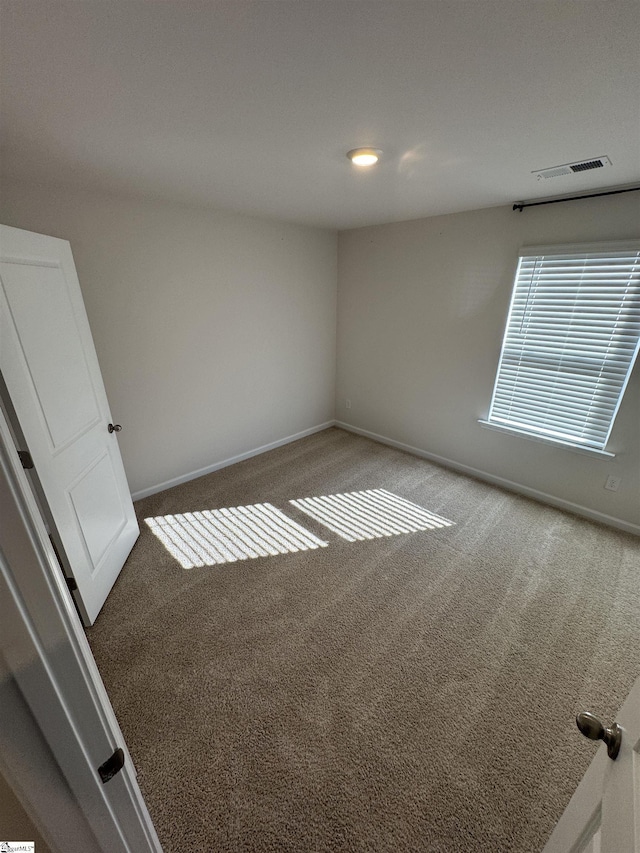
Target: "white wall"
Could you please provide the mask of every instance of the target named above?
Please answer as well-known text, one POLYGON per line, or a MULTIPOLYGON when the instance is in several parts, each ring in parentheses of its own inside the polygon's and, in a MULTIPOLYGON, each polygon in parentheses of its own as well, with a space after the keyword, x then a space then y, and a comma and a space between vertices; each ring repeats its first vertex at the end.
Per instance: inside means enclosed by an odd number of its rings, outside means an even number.
POLYGON ((324 424, 334 418, 336 298, 336 233, 218 211, 58 188, 25 185, 6 181, 1 187, 0 220, 5 224, 70 240, 114 420, 123 424, 119 439, 130 488, 135 493, 324 424))
POLYGON ((522 245, 625 239, 640 235, 640 193, 627 194, 527 209, 522 214, 503 207, 347 231, 339 234, 338 367, 336 416, 338 420, 473 469, 633 525, 640 525, 640 364, 636 366, 608 446, 618 455, 610 461, 481 428, 476 420, 487 415, 519 250, 522 245), (603 490, 608 473, 623 475, 618 493, 603 490))
POLYGON ((341 232, 337 273, 335 233, 230 213, 4 181, 0 198, 0 222, 70 239, 114 418, 125 426, 119 440, 132 492, 139 492, 326 423, 334 417, 336 276, 339 280, 337 418, 341 422, 630 525, 640 525, 640 364, 635 370, 612 435, 613 461, 592 457, 480 428, 476 419, 487 415, 519 247, 523 245, 631 238, 640 234, 640 200, 636 193, 529 209, 522 213, 496 208, 341 232), (623 475, 617 494, 602 489, 608 473, 623 475))

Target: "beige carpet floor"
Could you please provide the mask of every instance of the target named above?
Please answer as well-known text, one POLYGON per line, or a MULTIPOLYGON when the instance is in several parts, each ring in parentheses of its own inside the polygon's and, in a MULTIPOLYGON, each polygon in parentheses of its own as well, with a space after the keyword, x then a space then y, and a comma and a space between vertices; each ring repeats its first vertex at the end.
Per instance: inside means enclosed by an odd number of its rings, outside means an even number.
POLYGON ((165 851, 428 851, 432 853, 533 853, 540 850, 597 748, 576 731, 574 713, 589 708, 610 721, 640 671, 640 540, 544 506, 337 429, 332 429, 136 503, 143 532, 88 638, 139 773, 139 781, 165 851), (328 543, 326 548, 184 570, 143 522, 146 517, 259 503, 268 502, 328 543), (291 499, 383 488, 455 522, 454 526, 356 542, 345 541, 288 503, 291 499))

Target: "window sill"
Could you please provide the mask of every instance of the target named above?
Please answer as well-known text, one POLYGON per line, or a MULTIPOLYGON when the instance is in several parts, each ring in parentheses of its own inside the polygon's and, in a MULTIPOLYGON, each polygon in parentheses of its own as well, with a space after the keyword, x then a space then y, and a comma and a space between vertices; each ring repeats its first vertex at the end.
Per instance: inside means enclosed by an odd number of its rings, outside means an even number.
POLYGON ((484 428, 513 435, 553 446, 558 447, 585 455, 609 458, 614 458, 615 454, 605 450, 600 450, 593 448, 578 446, 561 440, 549 438, 514 428, 492 423, 484 419, 478 419, 478 423, 484 428))

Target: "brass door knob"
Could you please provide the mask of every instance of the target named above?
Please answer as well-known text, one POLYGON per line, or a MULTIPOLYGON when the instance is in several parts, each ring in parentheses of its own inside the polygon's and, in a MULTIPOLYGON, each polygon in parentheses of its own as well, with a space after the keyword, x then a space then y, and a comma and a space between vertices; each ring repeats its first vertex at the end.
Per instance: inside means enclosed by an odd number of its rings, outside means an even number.
POLYGON ((617 758, 620 748, 622 737, 622 728, 615 722, 609 727, 605 727, 597 717, 588 712, 581 712, 576 717, 576 722, 579 729, 584 736, 592 740, 603 740, 607 747, 608 756, 613 760, 617 758))

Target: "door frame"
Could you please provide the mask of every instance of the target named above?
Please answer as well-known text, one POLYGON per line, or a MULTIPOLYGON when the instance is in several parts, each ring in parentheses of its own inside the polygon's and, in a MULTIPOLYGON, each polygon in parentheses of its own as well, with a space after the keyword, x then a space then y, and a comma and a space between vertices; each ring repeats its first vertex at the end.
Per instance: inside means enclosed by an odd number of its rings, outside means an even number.
MULTIPOLYGON (((15 792, 32 821, 45 833, 55 819, 56 797, 78 802, 78 822, 84 822, 96 839, 96 849, 118 853, 161 853, 162 850, 137 781, 135 770, 49 538, 32 491, 18 457, 4 412, 0 409, 0 619, 2 626, 0 651, 5 666, 23 698, 30 717, 55 760, 59 778, 54 797, 34 795, 26 784, 26 768, 5 754, 2 763, 15 792), (96 769, 119 747, 125 754, 124 768, 108 782, 103 784, 96 769)), ((0 732, 10 741, 11 731, 20 721, 0 717, 0 732)), ((36 748, 28 759, 39 761, 36 748)), ((73 836, 73 827, 67 824, 68 838, 73 836)))

